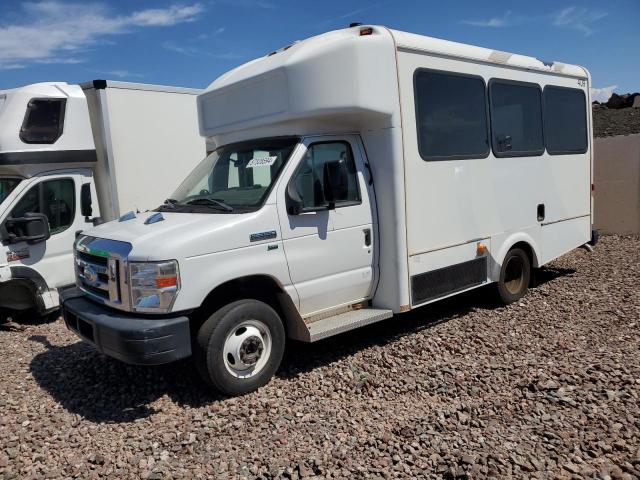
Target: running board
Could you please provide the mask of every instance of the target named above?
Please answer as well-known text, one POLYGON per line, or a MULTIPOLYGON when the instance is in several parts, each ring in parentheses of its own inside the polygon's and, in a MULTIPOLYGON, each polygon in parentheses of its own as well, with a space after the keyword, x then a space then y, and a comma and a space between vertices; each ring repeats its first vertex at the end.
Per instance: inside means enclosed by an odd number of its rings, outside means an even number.
POLYGON ((392 310, 368 308, 350 311, 316 321, 307 325, 309 332, 309 342, 313 342, 324 339, 329 337, 392 317, 393 313, 392 310))

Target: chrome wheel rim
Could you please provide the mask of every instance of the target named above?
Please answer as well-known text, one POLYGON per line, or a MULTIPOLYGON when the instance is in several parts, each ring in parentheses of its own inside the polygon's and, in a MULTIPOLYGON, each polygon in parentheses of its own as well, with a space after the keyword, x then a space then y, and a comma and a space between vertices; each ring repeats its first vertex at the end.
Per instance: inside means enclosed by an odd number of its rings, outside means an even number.
POLYGON ((269 328, 261 321, 252 319, 243 321, 232 329, 226 337, 223 349, 223 361, 228 372, 236 378, 249 378, 256 375, 264 368, 270 357, 272 346, 272 338, 269 328))

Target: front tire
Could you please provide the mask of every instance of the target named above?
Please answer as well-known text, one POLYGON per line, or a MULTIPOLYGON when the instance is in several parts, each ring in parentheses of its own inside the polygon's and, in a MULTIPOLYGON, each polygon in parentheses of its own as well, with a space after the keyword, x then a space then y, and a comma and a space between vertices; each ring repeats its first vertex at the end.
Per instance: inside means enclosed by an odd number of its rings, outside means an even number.
POLYGON ((531 264, 528 256, 525 251, 519 248, 514 248, 508 252, 503 261, 497 286, 500 299, 505 305, 510 304, 522 298, 527 292, 531 277, 531 264))
POLYGON ((279 366, 283 356, 285 344, 285 332, 283 324, 275 310, 265 303, 255 300, 240 300, 223 307, 208 318, 198 332, 194 355, 194 359, 199 372, 203 379, 221 393, 231 396, 241 395, 254 391, 268 383, 279 366))

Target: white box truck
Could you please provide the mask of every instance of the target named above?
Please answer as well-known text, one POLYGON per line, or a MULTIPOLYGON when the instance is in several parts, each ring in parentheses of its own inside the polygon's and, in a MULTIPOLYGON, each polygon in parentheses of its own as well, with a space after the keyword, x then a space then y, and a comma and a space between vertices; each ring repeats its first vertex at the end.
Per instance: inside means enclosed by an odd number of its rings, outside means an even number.
POLYGON ((97 222, 112 220, 128 210, 142 211, 158 206, 205 154, 205 142, 197 131, 196 95, 200 90, 97 80, 83 85, 72 85, 62 82, 36 84, 0 92, 0 238, 2 242, 0 257, 0 312, 2 316, 46 315, 59 312, 58 289, 75 283, 72 252, 76 233, 97 222))
POLYGON ((287 338, 311 342, 394 316, 455 294, 494 282, 505 304, 524 296, 534 268, 592 240, 591 188, 592 156, 589 74, 584 68, 391 30, 380 26, 357 26, 313 37, 236 68, 217 79, 198 98, 200 132, 215 149, 176 190, 170 203, 124 222, 103 224, 82 234, 76 244, 77 288, 64 296, 63 309, 67 326, 103 353, 134 364, 161 364, 192 355, 204 380, 226 394, 244 394, 266 384, 279 366, 287 338), (97 281, 95 272, 111 272, 97 281))

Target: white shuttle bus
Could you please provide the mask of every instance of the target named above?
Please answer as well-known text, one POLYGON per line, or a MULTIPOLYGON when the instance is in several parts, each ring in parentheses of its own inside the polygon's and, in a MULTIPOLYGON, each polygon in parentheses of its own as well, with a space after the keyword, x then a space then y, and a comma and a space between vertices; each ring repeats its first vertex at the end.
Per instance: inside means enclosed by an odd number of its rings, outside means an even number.
POLYGON ((157 207, 203 157, 206 143, 197 132, 196 96, 200 90, 132 83, 96 80, 81 85, 59 82, 39 83, 0 92, 0 320, 59 314, 59 288, 74 285, 73 246, 77 232, 102 221, 112 220, 129 210, 143 210, 157 207))
POLYGON ((402 313, 455 294, 492 283, 506 304, 525 295, 534 269, 579 246, 592 241, 592 154, 589 73, 582 67, 436 39, 375 26, 356 26, 306 39, 223 74, 198 97, 200 131, 213 150, 172 195, 170 203, 126 221, 108 223, 82 233, 75 244, 77 288, 64 295, 64 313, 67 326, 106 355, 134 364, 162 364, 192 355, 204 380, 227 395, 247 393, 267 383, 281 361, 287 338, 312 342, 387 318, 402 322, 402 313))

